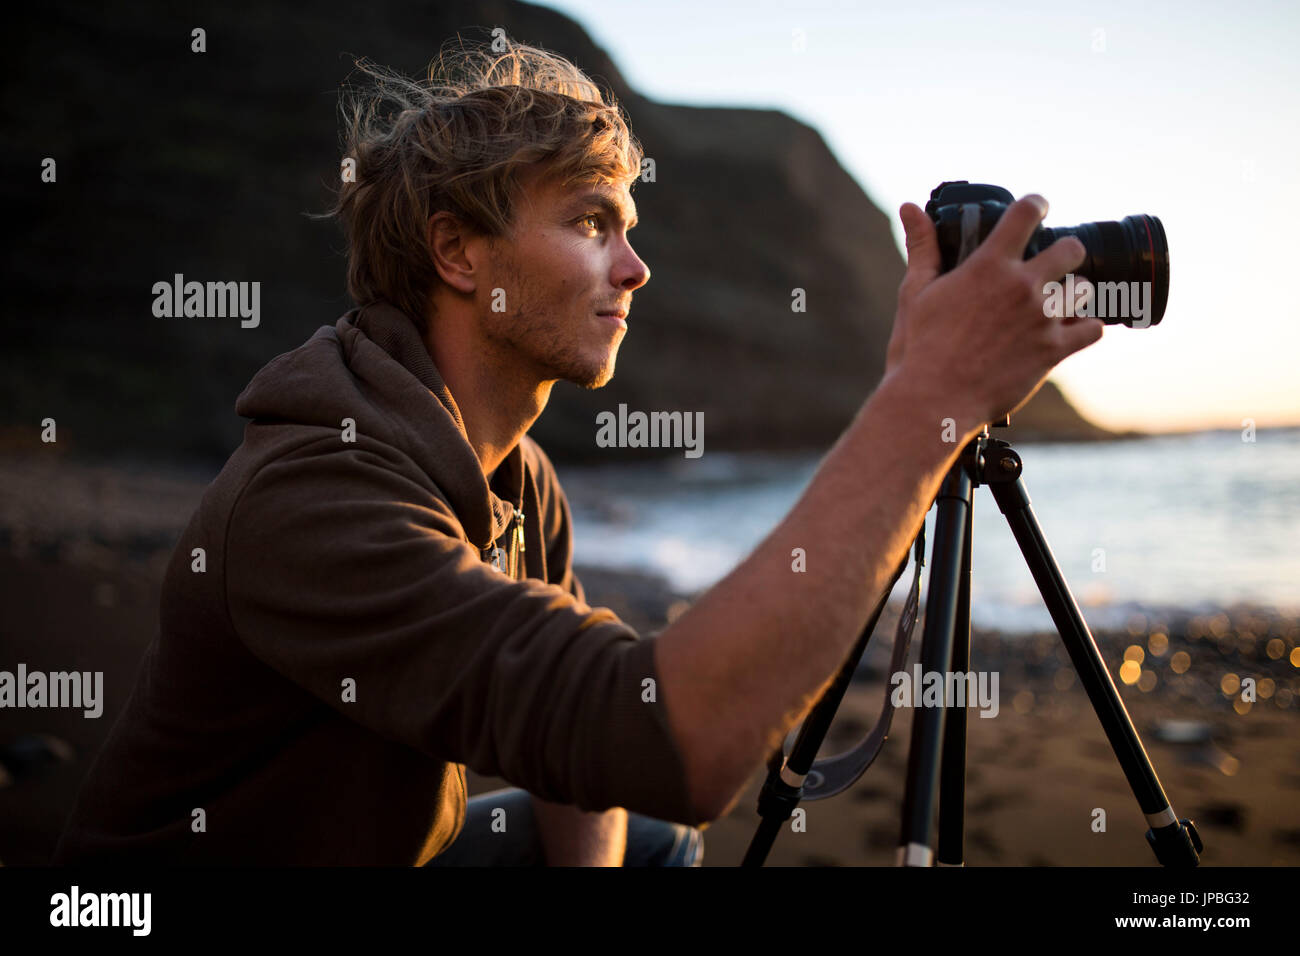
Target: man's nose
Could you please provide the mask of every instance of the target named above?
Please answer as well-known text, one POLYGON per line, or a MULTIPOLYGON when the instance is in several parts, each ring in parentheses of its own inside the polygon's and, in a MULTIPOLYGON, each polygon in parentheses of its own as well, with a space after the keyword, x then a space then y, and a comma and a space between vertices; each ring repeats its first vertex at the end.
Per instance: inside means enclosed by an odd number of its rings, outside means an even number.
POLYGON ((637 254, 625 240, 625 253, 618 266, 617 283, 620 287, 628 291, 633 291, 645 285, 651 274, 649 267, 637 254))

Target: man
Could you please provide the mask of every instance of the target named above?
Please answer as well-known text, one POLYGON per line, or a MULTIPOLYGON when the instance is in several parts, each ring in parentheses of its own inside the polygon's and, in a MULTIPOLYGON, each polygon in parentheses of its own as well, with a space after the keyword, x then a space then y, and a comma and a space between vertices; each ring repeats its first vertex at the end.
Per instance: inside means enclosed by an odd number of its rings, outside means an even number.
POLYGON ((657 637, 640 637, 606 609, 591 609, 573 572, 569 508, 547 456, 526 434, 560 379, 595 389, 611 380, 634 293, 651 275, 628 241, 640 154, 620 115, 570 63, 519 45, 506 54, 463 60, 456 83, 427 88, 372 69, 398 112, 353 111, 347 147, 357 180, 343 185, 337 209, 349 237, 349 292, 360 306, 257 373, 236 406, 250 420, 243 443, 211 486, 177 548, 164 585, 161 626, 127 707, 88 778, 55 860, 129 859, 203 862, 698 863, 700 826, 726 813, 771 748, 803 717, 844 660, 962 446, 989 420, 1024 403, 1057 362, 1101 337, 1100 320, 1046 318, 1041 287, 1082 262, 1082 244, 1064 239, 1026 263, 1020 254, 1047 207, 1038 196, 1018 201, 965 264, 943 277, 933 226, 914 204, 902 207, 909 259, 883 380, 828 455, 794 509, 740 565, 657 637), (465 800, 464 766, 519 787, 465 800), (792 549, 805 549, 808 573, 791 573, 792 549))

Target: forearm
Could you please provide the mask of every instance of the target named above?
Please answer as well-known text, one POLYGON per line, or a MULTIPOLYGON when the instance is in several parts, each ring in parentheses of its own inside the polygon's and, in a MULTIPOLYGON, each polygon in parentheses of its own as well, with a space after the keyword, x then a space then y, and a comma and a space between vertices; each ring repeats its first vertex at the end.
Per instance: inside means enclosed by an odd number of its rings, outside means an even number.
POLYGON ((753 771, 815 703, 844 660, 916 534, 948 468, 981 423, 955 409, 939 408, 913 379, 889 375, 828 454, 792 511, 736 569, 709 591, 659 636, 655 654, 669 721, 683 753, 690 790, 701 819, 712 819, 728 811, 753 771), (943 442, 944 417, 956 418, 956 441, 943 442), (795 548, 806 554, 806 571, 793 568, 795 548))
POLYGON ((627 812, 621 808, 613 808, 604 812, 584 812, 571 805, 550 803, 530 795, 535 818, 548 866, 621 866, 625 854, 627 830, 627 812))

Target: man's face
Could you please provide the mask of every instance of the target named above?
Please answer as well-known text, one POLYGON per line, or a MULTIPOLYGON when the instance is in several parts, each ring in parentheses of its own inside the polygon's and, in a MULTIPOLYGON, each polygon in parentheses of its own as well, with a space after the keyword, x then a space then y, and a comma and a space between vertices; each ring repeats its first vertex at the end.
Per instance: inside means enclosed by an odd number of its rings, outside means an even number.
POLYGON ((484 288, 478 290, 483 335, 491 342, 494 361, 520 368, 540 380, 566 380, 590 390, 602 387, 613 378, 617 351, 627 330, 618 318, 599 313, 630 311, 632 292, 647 282, 651 272, 627 242, 627 229, 636 223, 636 212, 627 187, 598 184, 562 186, 558 182, 541 180, 536 171, 521 181, 524 199, 516 209, 513 233, 494 242, 492 269, 484 288))

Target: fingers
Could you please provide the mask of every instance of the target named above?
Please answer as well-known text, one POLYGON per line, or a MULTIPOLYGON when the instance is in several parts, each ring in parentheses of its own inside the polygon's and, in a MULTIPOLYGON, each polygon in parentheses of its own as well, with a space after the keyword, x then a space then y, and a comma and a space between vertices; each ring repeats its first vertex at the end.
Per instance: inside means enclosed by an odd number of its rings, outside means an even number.
POLYGON ((1079 317, 1093 317, 1097 293, 1094 284, 1087 278, 1077 276, 1064 282, 1050 280, 1042 285, 1042 307, 1043 315, 1050 319, 1063 320, 1068 323, 1079 317))
POLYGON ((1029 194, 1008 207, 981 247, 988 249, 991 254, 1006 256, 1019 260, 1023 258, 1025 247, 1047 213, 1048 204, 1045 198, 1036 194, 1029 194))
POLYGON ((1055 242, 1029 260, 1028 264, 1035 276, 1043 282, 1058 280, 1075 269, 1084 262, 1087 253, 1083 243, 1075 237, 1068 236, 1055 242))
POLYGON ((904 226, 908 259, 907 273, 903 282, 903 289, 918 290, 931 282, 941 271, 942 259, 934 224, 921 208, 911 203, 905 203, 900 209, 900 217, 904 226))
POLYGON ((1105 326, 1101 319, 1093 318, 1079 318, 1059 325, 1060 348, 1058 362, 1080 350, 1093 344, 1102 338, 1105 326))

